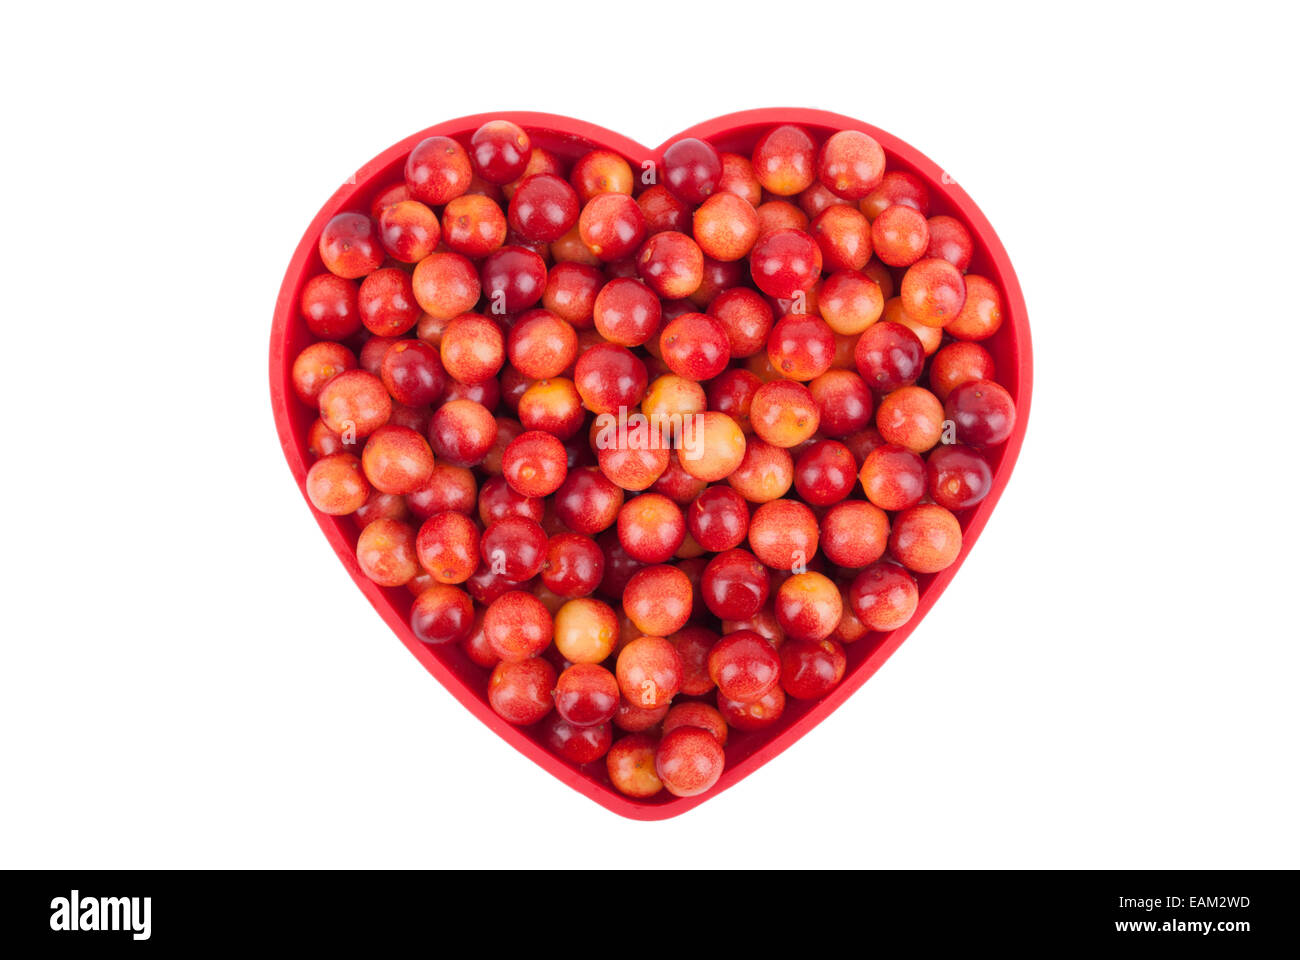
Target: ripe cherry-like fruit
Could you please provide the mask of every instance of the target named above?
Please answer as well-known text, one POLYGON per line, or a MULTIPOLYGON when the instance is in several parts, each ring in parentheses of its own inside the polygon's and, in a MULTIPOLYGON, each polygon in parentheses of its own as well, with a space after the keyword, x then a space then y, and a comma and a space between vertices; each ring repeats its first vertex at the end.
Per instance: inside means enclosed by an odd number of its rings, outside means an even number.
POLYGON ((711 144, 696 138, 685 138, 670 145, 663 153, 664 178, 667 188, 682 201, 692 205, 702 204, 716 189, 722 173, 722 162, 719 153, 711 144))
POLYGON ((644 710, 654 709, 668 704, 680 687, 682 676, 682 662, 675 648, 667 639, 655 636, 642 636, 626 645, 619 654, 616 663, 616 676, 623 696, 630 704, 644 710))
POLYGON ((1010 436, 1015 424, 1015 404, 1007 390, 993 380, 977 380, 963 383, 951 391, 944 406, 944 414, 955 424, 956 440, 979 447, 994 446, 1005 442, 1010 436))
POLYGON ((684 797, 699 795, 714 786, 720 778, 725 764, 723 748, 712 733, 697 727, 685 726, 674 730, 661 740, 656 753, 656 773, 666 790, 675 796, 684 797))
POLYGON ((494 669, 488 683, 488 700, 493 710, 504 719, 517 726, 528 726, 538 722, 551 712, 553 705, 552 693, 557 679, 555 667, 543 658, 536 657, 513 662, 502 661, 494 669))
POLYGON ((781 685, 787 694, 798 699, 820 699, 837 686, 844 675, 847 663, 843 648, 832 639, 825 638, 818 640, 793 640, 782 647, 780 655, 782 666, 781 685))
POLYGON ((520 591, 511 591, 501 595, 489 605, 484 615, 483 628, 488 643, 503 661, 516 662, 537 656, 551 643, 553 629, 551 613, 533 594, 520 591))
POLYGON ((447 136, 433 136, 421 141, 411 152, 405 166, 405 181, 411 197, 430 206, 442 206, 469 189, 473 172, 469 156, 460 144, 447 136))
POLYGON ((752 702, 760 699, 780 682, 780 659, 775 647, 766 639, 753 631, 741 630, 727 635, 721 638, 710 653, 708 663, 710 675, 723 697, 742 702, 752 702))

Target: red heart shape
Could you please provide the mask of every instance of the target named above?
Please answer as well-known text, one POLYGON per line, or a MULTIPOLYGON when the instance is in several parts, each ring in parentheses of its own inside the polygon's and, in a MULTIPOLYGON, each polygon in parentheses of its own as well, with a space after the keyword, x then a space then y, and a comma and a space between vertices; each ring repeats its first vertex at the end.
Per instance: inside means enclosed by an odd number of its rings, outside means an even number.
POLYGON ((362 574, 355 557, 356 522, 313 511, 324 534, 356 584, 409 650, 461 703, 511 745, 575 789, 618 814, 640 820, 664 819, 682 813, 733 785, 794 743, 850 697, 886 660, 921 621, 960 568, 1004 490, 1023 441, 1029 410, 1032 373, 1030 335, 1024 301, 1011 262, 992 228, 973 201, 940 167, 899 139, 853 118, 816 110, 776 108, 733 113, 694 126, 652 150, 611 131, 567 117, 529 112, 486 114, 447 121, 405 138, 366 164, 332 196, 309 225, 290 262, 276 304, 270 344, 270 376, 273 410, 284 454, 304 497, 308 461, 306 436, 316 414, 296 398, 290 376, 293 357, 313 340, 297 309, 305 280, 323 271, 317 242, 325 222, 343 210, 369 210, 370 201, 381 189, 401 181, 406 155, 425 137, 444 134, 465 142, 482 123, 494 119, 509 119, 528 129, 534 144, 572 160, 597 146, 623 154, 637 170, 646 159, 658 163, 666 146, 687 136, 708 140, 721 150, 749 154, 758 135, 775 124, 794 122, 820 138, 842 129, 865 130, 884 147, 890 169, 903 169, 921 177, 931 192, 932 214, 952 214, 967 224, 975 245, 970 271, 991 278, 1002 291, 1005 314, 1002 329, 984 344, 994 356, 999 379, 1017 403, 1017 420, 1012 437, 992 453, 993 487, 986 499, 962 519, 963 545, 958 561, 938 574, 918 576, 920 603, 912 619, 902 629, 871 635, 846 647, 849 666, 841 683, 821 701, 790 700, 781 721, 770 729, 749 733, 734 731, 726 749, 726 768, 719 782, 704 794, 679 799, 664 791, 647 802, 626 797, 609 785, 603 761, 576 768, 553 754, 536 739, 534 730, 512 726, 491 710, 486 698, 486 671, 470 662, 456 644, 433 648, 416 639, 407 623, 413 597, 406 588, 382 589, 362 574))

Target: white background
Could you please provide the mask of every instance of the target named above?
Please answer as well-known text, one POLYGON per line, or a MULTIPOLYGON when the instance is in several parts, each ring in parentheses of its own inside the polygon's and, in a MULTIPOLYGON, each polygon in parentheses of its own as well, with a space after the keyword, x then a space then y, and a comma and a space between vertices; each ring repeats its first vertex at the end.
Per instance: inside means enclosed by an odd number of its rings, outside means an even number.
POLYGON ((224 4, 199 14, 180 7, 11 7, 3 32, 4 172, 3 581, 0 681, 0 865, 30 867, 421 866, 1300 867, 1296 597, 1298 230, 1293 23, 1281 4, 1088 6, 1070 14, 1046 4, 681 4, 659 1, 550 9, 533 4, 224 4), (406 652, 352 586, 301 501, 278 450, 265 381, 267 333, 281 275, 306 223, 347 174, 392 142, 441 119, 495 109, 538 109, 586 118, 650 144, 718 113, 762 105, 812 105, 860 117, 908 140, 944 166, 981 204, 1015 261, 1032 317, 1037 372, 1033 416, 1017 474, 962 574, 897 655, 846 706, 776 762, 684 817, 663 823, 629 823, 590 803, 514 752, 459 707, 406 652))

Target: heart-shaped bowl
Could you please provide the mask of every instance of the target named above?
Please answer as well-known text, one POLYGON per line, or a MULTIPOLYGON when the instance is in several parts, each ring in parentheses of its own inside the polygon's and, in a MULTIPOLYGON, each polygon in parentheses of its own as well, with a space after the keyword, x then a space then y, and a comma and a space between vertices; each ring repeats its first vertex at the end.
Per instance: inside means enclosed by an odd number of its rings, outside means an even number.
POLYGON ((355 549, 360 527, 351 517, 331 517, 310 507, 326 538, 358 587, 410 652, 457 700, 508 743, 579 792, 620 815, 639 820, 665 819, 682 813, 735 784, 792 745, 853 695, 906 639, 956 575, 1000 498, 1023 442, 1029 412, 1032 372, 1030 333, 1023 296, 1010 261, 992 226, 966 192, 939 166, 900 139, 854 118, 812 109, 770 108, 735 113, 700 123, 652 149, 596 125, 561 116, 530 112, 501 112, 453 119, 425 129, 388 148, 363 166, 326 202, 307 228, 290 261, 276 303, 270 342, 270 388, 275 420, 284 455, 306 502, 305 479, 310 464, 306 434, 318 413, 300 401, 291 386, 291 366, 296 354, 314 340, 298 310, 304 282, 325 270, 317 249, 321 230, 328 220, 342 211, 369 212, 372 200, 385 188, 402 182, 405 158, 420 141, 432 135, 447 135, 463 143, 488 119, 509 119, 526 129, 535 144, 571 162, 592 148, 604 148, 622 154, 637 171, 646 160, 660 164, 664 148, 685 136, 707 140, 720 150, 749 155, 759 135, 776 124, 800 124, 819 140, 840 129, 865 130, 884 147, 889 169, 911 171, 930 189, 931 215, 955 215, 969 228, 974 248, 969 272, 990 278, 1002 292, 1004 317, 999 332, 982 344, 993 353, 998 379, 1016 401, 1017 418, 1012 436, 988 455, 994 473, 991 493, 975 508, 962 515, 963 547, 956 562, 937 574, 917 576, 921 599, 914 615, 904 627, 885 633, 873 633, 846 647, 847 669, 841 682, 828 696, 816 701, 789 699, 781 720, 771 728, 753 732, 732 731, 726 747, 726 769, 714 787, 698 796, 679 798, 662 791, 649 801, 625 797, 610 784, 603 760, 577 767, 551 753, 541 742, 536 729, 511 726, 490 708, 486 694, 489 671, 472 663, 458 645, 428 646, 415 637, 407 624, 413 596, 406 588, 383 588, 370 581, 358 566, 355 549))

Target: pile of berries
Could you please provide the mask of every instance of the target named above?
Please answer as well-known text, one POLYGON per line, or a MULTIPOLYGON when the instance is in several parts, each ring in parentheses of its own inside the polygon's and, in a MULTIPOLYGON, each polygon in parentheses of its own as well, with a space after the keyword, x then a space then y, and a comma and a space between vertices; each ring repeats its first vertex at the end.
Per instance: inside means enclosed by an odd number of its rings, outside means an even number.
POLYGON ((929 216, 929 191, 916 175, 886 168, 886 153, 869 134, 848 129, 819 140, 798 125, 767 130, 746 157, 683 138, 644 166, 601 148, 567 160, 532 143, 528 130, 498 119, 464 139, 430 136, 410 151, 403 181, 381 190, 367 210, 338 213, 319 236, 322 271, 302 287, 301 318, 316 340, 294 359, 291 380, 301 401, 320 413, 309 432, 308 499, 322 513, 356 518, 358 566, 377 585, 410 588, 413 635, 479 665, 490 707, 574 764, 589 764, 628 797, 701 794, 721 777, 729 733, 762 730, 780 721, 788 697, 816 700, 835 688, 847 671, 846 645, 868 647, 914 615, 920 576, 946 569, 962 551, 962 517, 991 490, 989 451, 1011 436, 1016 408, 983 344, 1003 323, 1001 293, 989 279, 967 272, 974 252, 969 230, 953 216, 929 216))

